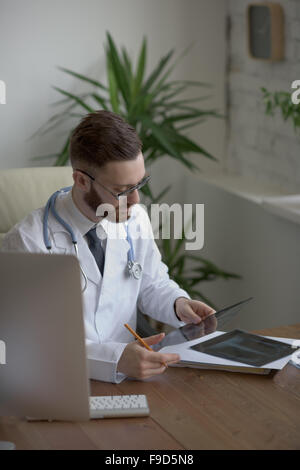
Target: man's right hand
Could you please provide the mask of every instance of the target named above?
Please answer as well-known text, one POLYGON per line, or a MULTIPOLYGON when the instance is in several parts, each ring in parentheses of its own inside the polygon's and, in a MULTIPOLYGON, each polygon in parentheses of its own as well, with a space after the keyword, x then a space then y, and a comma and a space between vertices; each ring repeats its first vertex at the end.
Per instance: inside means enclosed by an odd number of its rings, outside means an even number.
MULTIPOLYGON (((160 374, 164 372, 166 368, 163 363, 170 364, 179 362, 180 358, 179 354, 164 354, 159 352, 149 351, 137 341, 134 341, 126 346, 118 362, 117 371, 123 373, 128 376, 139 379, 146 379, 152 376, 160 374)), ((157 335, 152 336, 142 339, 150 346, 158 343, 165 337, 165 332, 157 335)))

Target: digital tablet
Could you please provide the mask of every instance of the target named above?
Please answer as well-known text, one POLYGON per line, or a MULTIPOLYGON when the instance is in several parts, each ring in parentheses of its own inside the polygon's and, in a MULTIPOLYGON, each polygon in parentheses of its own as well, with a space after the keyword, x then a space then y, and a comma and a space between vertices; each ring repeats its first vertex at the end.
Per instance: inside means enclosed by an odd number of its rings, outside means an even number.
POLYGON ((291 345, 275 340, 267 338, 237 329, 232 331, 218 336, 211 339, 192 346, 191 349, 203 353, 229 360, 247 364, 254 366, 259 367, 291 354, 295 351, 294 350, 291 345))

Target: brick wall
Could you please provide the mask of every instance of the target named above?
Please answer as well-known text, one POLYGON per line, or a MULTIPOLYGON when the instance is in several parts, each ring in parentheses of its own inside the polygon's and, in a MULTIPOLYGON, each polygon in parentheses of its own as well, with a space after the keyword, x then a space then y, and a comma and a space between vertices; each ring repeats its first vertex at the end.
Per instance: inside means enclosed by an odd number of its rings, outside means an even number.
POLYGON ((252 59, 248 56, 247 43, 247 31, 246 10, 250 0, 228 0, 228 38, 227 89, 228 131, 228 142, 226 162, 227 172, 252 177, 264 183, 273 184, 288 191, 300 192, 300 130, 295 134, 292 122, 285 123, 280 117, 279 109, 274 118, 265 115, 260 87, 264 86, 273 91, 278 90, 291 91, 291 84, 293 80, 300 79, 300 0, 278 0, 284 10, 285 20, 285 60, 275 63, 269 63, 252 59))

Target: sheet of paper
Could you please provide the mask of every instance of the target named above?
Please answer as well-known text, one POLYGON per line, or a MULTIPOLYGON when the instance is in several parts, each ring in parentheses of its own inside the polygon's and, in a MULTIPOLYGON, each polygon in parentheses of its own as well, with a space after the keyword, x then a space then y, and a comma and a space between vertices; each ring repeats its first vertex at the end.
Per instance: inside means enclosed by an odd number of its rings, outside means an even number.
MULTIPOLYGON (((194 340, 179 344, 165 347, 160 350, 161 353, 175 353, 180 355, 181 360, 185 361, 198 362, 210 364, 217 364, 224 365, 254 367, 247 364, 235 361, 232 361, 203 353, 190 349, 191 346, 198 344, 225 333, 221 331, 216 331, 200 339, 198 338, 194 340)), ((291 359, 291 355, 285 357, 269 363, 264 365, 260 368, 278 369, 279 370, 283 368, 289 361, 291 359)), ((279 341, 289 344, 293 343, 294 339, 286 338, 275 337, 265 336, 267 338, 273 339, 279 341)))

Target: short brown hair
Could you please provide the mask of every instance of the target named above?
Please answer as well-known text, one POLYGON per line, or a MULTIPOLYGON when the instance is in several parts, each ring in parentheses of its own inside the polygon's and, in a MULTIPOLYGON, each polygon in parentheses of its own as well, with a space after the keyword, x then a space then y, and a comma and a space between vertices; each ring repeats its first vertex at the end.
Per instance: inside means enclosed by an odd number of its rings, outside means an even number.
POLYGON ((115 113, 104 110, 100 110, 86 115, 72 133, 70 140, 69 153, 71 164, 73 168, 83 164, 86 167, 102 167, 110 161, 115 161, 134 160, 142 150, 142 144, 134 128, 125 121, 122 117, 115 113))

